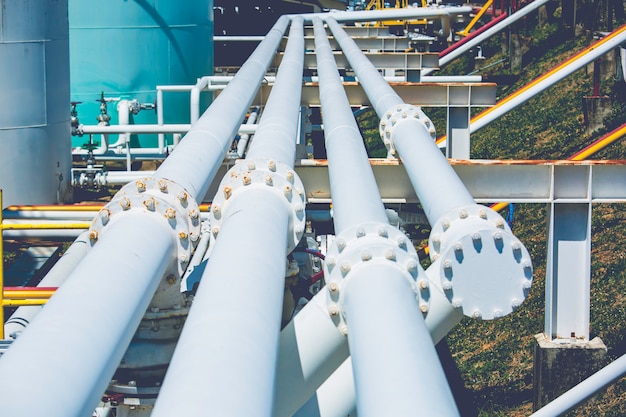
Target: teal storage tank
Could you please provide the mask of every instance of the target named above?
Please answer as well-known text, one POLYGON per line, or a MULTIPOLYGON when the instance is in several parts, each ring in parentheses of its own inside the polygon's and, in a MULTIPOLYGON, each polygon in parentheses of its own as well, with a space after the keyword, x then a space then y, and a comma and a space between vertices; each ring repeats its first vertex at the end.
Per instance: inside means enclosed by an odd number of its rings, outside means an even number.
MULTIPOLYGON (((77 108, 81 124, 97 124, 97 117, 100 113, 100 96, 103 91, 106 98, 136 99, 141 103, 154 104, 156 100, 156 85, 195 84, 198 77, 213 74, 213 0, 197 0, 187 1, 183 4, 178 0, 69 0, 71 100, 83 102, 77 108)), ((189 123, 189 93, 164 93, 165 123, 189 123)), ((136 115, 131 115, 131 124, 157 123, 156 112, 152 110, 142 110, 136 115)), ((131 140, 131 146, 157 147, 156 135, 142 135, 131 140)), ((108 110, 112 124, 117 124, 116 103, 109 103, 108 110)), ((86 142, 86 138, 73 138, 73 146, 77 147, 86 142)))

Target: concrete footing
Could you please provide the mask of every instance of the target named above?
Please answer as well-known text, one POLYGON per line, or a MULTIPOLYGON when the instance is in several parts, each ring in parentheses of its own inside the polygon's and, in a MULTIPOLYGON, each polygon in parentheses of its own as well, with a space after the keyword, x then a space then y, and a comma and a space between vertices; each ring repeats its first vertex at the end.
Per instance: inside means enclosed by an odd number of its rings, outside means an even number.
POLYGON ((597 337, 590 341, 584 341, 576 339, 555 339, 550 342, 544 333, 535 335, 534 384, 533 401, 535 410, 539 409, 605 366, 607 349, 602 340, 597 337))
POLYGON ((593 97, 591 96, 583 97, 583 102, 584 120, 587 134, 591 135, 596 131, 604 127, 605 119, 609 117, 612 113, 612 101, 610 97, 606 96, 593 97))

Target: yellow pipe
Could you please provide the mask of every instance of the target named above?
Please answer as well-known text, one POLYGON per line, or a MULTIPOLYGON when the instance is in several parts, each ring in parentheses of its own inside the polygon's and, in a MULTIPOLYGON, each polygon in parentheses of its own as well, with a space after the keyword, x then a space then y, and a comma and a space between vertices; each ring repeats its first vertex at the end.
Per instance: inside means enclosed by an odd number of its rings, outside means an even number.
POLYGON ((81 222, 83 223, 40 223, 6 224, 2 224, 1 227, 4 230, 39 230, 62 229, 88 229, 92 223, 81 222))
POLYGON ((464 36, 468 36, 469 32, 477 22, 484 14, 486 12, 493 2, 493 0, 488 0, 474 18, 470 22, 465 29, 460 32, 456 33, 459 35, 464 36))
POLYGON ((4 339, 4 308, 5 303, 3 291, 4 287, 4 271, 3 242, 3 238, 2 234, 3 230, 2 226, 3 218, 2 219, 3 214, 2 212, 3 206, 2 189, 0 189, 0 259, 0 322, 0 340, 4 339))
MULTIPOLYGON (((626 30, 626 25, 624 25, 609 35, 579 52, 569 59, 559 65, 508 96, 503 99, 492 107, 486 109, 470 119, 470 124, 479 120, 520 95, 529 89, 533 87, 571 63, 592 50, 596 49, 603 44, 620 35, 626 30)), ((447 139, 447 136, 445 135, 436 140, 437 145, 447 139)))
POLYGON ((580 161, 586 159, 592 155, 598 152, 617 140, 626 135, 626 124, 620 128, 616 130, 609 135, 602 139, 592 144, 588 147, 584 149, 570 158, 569 159, 573 161, 580 161))
POLYGON ((28 299, 30 298, 35 299, 47 299, 51 297, 55 292, 55 290, 8 290, 4 289, 4 299, 28 299))
POLYGON ((101 209, 105 205, 100 205, 15 205, 7 207, 5 210, 10 211, 97 211, 101 209))
MULTIPOLYGON (((3 299, 3 306, 6 307, 32 306, 42 305, 49 301, 46 299, 3 299)), ((2 329, 2 336, 4 339, 4 323, 2 329)))

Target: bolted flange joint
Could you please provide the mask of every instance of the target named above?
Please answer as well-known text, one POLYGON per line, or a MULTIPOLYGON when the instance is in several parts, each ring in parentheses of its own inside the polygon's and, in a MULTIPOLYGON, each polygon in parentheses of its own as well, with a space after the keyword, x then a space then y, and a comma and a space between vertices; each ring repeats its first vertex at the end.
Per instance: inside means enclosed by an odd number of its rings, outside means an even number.
POLYGON ((479 205, 470 205, 457 208, 445 214, 433 225, 429 240, 430 256, 434 263, 432 267, 439 273, 441 286, 448 300, 466 316, 488 320, 498 318, 508 314, 518 308, 525 298, 532 284, 532 263, 528 251, 518 238, 513 235, 509 227, 501 216, 490 208, 479 205))
POLYGON ((428 312, 430 295, 429 282, 425 272, 421 266, 415 249, 410 240, 398 229, 388 224, 378 223, 366 223, 346 230, 339 234, 333 241, 328 249, 325 260, 324 269, 329 314, 339 329, 346 335, 348 329, 346 319, 342 309, 344 292, 342 291, 349 279, 357 275, 359 270, 375 263, 387 265, 400 271, 409 282, 411 287, 416 294, 416 298, 423 315, 428 312))
POLYGON ((238 163, 231 168, 223 178, 212 204, 209 216, 214 238, 218 236, 221 224, 228 210, 229 204, 248 189, 263 189, 276 194, 290 210, 288 240, 288 254, 296 247, 304 232, 306 223, 305 207, 307 202, 303 184, 296 172, 291 167, 274 160, 258 159, 256 160, 245 160, 238 163))
POLYGON ((429 117, 421 110, 421 107, 403 103, 389 109, 381 119, 379 126, 379 131, 381 138, 387 149, 389 154, 394 155, 397 153, 393 142, 393 131, 398 124, 409 120, 418 121, 422 123, 431 136, 433 140, 436 140, 436 132, 433 124, 429 117))
MULTIPOLYGON (((192 196, 181 186, 170 180, 161 178, 145 177, 129 183, 122 187, 109 203, 103 207, 93 221, 90 228, 90 235, 98 236, 106 232, 107 225, 119 219, 125 212, 138 211, 159 217, 168 223, 177 243, 178 259, 177 271, 178 277, 182 276, 194 250, 200 234, 200 214, 198 205, 192 196)), ((96 243, 97 239, 91 239, 92 244, 96 243)))

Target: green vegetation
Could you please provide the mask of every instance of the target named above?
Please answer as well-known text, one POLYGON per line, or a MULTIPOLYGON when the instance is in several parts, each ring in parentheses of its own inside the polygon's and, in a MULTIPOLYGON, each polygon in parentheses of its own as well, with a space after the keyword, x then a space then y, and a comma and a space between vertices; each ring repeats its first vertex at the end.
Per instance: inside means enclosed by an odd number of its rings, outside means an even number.
MULTIPOLYGON (((541 204, 518 204, 515 208, 514 232, 524 243, 532 256, 534 268, 534 283, 528 297, 520 309, 503 319, 492 321, 478 321, 467 318, 448 335, 447 341, 467 389, 473 396, 479 417, 526 416, 532 413, 533 363, 534 335, 544 331, 544 297, 546 253, 546 206, 541 204)), ((472 136, 471 156, 475 159, 566 159, 605 133, 626 122, 626 85, 611 79, 602 81, 601 93, 613 98, 613 113, 606 123, 606 129, 591 136, 586 135, 583 117, 583 97, 592 94, 593 75, 585 67, 472 136)), ((626 353, 626 225, 626 212, 622 204, 596 204, 592 210, 592 240, 591 337, 599 336, 609 348, 609 359, 626 353)), ((589 33, 573 38, 565 37, 554 23, 540 29, 528 21, 525 28, 518 28, 530 48, 519 71, 508 67, 508 56, 501 54, 503 38, 495 38, 482 48, 488 57, 483 66, 504 60, 501 64, 490 66, 488 75, 512 74, 516 79, 512 84, 498 86, 498 98, 505 97, 580 51, 594 41, 589 33)), ((568 416, 626 416, 626 378, 622 379, 568 416)), ((371 157, 383 157, 387 154, 378 136, 378 121, 372 111, 358 116, 371 157)), ((597 154, 593 159, 626 159, 626 144, 618 142, 597 154)), ((462 57, 444 69, 446 74, 466 74, 474 70, 473 59, 462 57)), ((433 121, 439 133, 445 132, 445 108, 427 108, 426 112, 433 121)), ((423 240, 418 247, 428 244, 423 240)))

